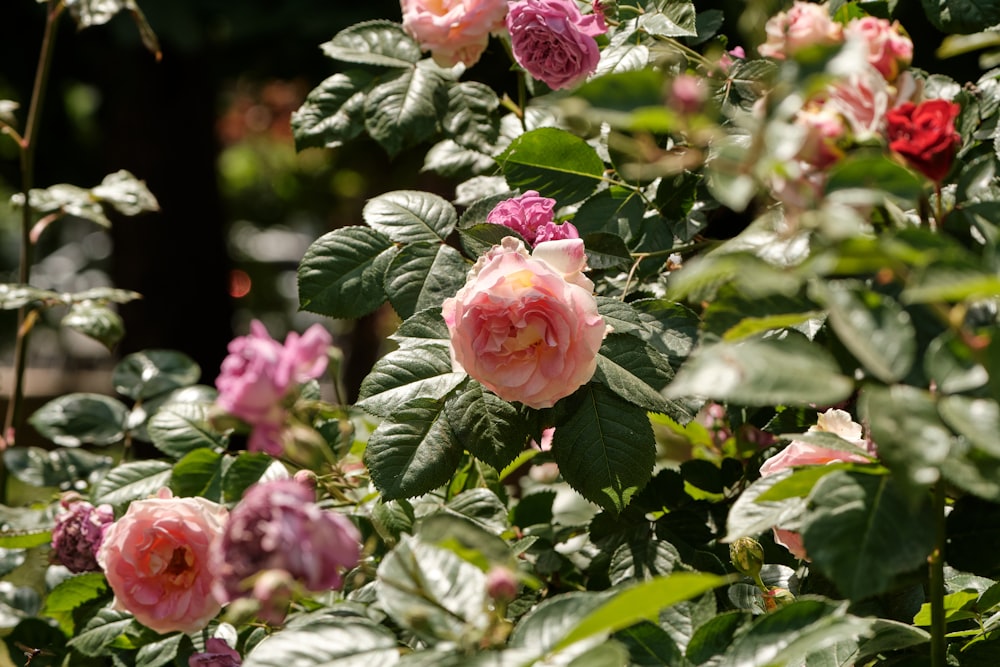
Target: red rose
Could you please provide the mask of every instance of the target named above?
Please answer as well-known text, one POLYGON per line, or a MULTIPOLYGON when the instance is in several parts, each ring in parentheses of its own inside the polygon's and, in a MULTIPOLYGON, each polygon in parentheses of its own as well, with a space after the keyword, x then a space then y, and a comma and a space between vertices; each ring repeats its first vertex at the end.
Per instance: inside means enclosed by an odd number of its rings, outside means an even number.
POLYGON ((936 183, 940 183, 948 173, 958 144, 962 137, 955 131, 954 122, 961 109, 959 105, 946 100, 935 99, 925 101, 917 105, 907 102, 886 113, 889 147, 904 158, 910 166, 923 174, 936 183))

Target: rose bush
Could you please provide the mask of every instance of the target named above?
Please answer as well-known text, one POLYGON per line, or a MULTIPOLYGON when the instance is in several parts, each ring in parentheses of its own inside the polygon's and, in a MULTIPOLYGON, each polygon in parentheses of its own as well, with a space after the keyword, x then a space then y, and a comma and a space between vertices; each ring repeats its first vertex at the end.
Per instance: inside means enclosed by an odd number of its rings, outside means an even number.
POLYGON ((470 272, 468 282, 455 296, 445 300, 441 309, 450 333, 452 354, 457 366, 502 398, 536 408, 550 407, 591 379, 596 368, 596 355, 608 328, 592 295, 593 285, 582 273, 586 260, 581 239, 541 242, 530 255, 520 241, 508 236, 496 247, 482 256, 470 272))

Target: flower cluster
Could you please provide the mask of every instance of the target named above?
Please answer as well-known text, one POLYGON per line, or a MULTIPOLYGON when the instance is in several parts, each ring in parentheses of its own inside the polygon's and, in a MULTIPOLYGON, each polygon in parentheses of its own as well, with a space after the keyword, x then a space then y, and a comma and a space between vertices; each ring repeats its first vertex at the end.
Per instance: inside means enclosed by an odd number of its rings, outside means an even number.
POLYGON ((283 345, 271 338, 263 324, 256 320, 251 323, 251 334, 231 340, 228 349, 229 353, 223 362, 216 383, 219 393, 217 404, 221 409, 251 425, 253 430, 248 445, 249 451, 257 451, 279 456, 283 453, 282 432, 287 420, 286 402, 301 384, 322 374, 328 362, 327 351, 333 341, 330 334, 316 323, 301 336, 294 332, 289 333, 283 345))
POLYGON ((496 34, 506 27, 515 61, 533 77, 554 89, 569 88, 581 82, 596 70, 601 55, 594 38, 607 32, 604 13, 599 2, 595 2, 594 13, 583 15, 573 0, 402 0, 403 28, 417 40, 423 50, 430 51, 435 62, 446 67, 462 63, 469 67, 477 62, 487 45, 490 34, 496 34))

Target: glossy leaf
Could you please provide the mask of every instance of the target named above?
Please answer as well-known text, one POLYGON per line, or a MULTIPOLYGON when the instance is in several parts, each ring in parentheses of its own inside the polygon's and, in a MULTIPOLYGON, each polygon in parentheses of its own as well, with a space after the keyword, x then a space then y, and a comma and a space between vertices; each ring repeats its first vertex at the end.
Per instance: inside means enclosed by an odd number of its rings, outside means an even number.
POLYGON ((201 374, 201 369, 190 357, 180 351, 152 349, 126 355, 114 368, 112 379, 117 392, 135 400, 144 400, 165 394, 176 389, 186 387, 197 382, 201 374))
POLYGON ((85 304, 75 304, 61 321, 61 325, 94 339, 106 347, 110 352, 125 334, 124 327, 121 317, 113 310, 104 306, 85 304))
POLYGON ((173 470, 170 479, 170 487, 175 496, 182 497, 202 496, 217 503, 222 499, 222 477, 227 461, 220 453, 208 448, 201 447, 191 450, 173 466, 173 470))
POLYGON ((927 17, 935 27, 945 33, 968 34, 986 30, 1000 23, 1000 3, 996 0, 922 0, 922 5, 927 17))
POLYGON ((119 442, 124 438, 128 409, 121 402, 113 398, 99 394, 83 393, 74 393, 64 395, 50 401, 33 413, 29 420, 32 426, 42 435, 58 445, 66 447, 75 447, 85 444, 105 446, 119 442))
POLYGON ((99 572, 91 572, 70 577, 62 581, 52 589, 46 597, 42 613, 46 616, 54 619, 59 623, 59 627, 68 635, 72 636, 75 628, 74 610, 89 602, 96 600, 108 590, 108 585, 103 573, 99 572))
POLYGON ((104 476, 93 489, 94 504, 106 503, 114 505, 124 505, 134 500, 152 496, 168 484, 171 476, 172 466, 166 462, 154 460, 119 463, 104 476))
POLYGON ((448 107, 442 123, 444 133, 461 146, 490 153, 499 136, 499 121, 495 112, 500 104, 497 95, 489 86, 473 81, 462 81, 448 89, 448 107))
POLYGON ((679 403, 665 400, 659 392, 673 379, 674 372, 667 358, 635 337, 622 334, 610 334, 605 340, 597 358, 598 364, 594 380, 603 384, 619 396, 638 406, 650 411, 667 414, 684 423, 692 417, 679 403))
POLYGON ((464 372, 453 371, 451 358, 447 346, 436 342, 404 346, 386 355, 379 360, 362 383, 357 406, 376 415, 390 418, 401 405, 414 399, 425 398, 436 400, 441 399, 454 389, 466 376, 464 372))
POLYGON ((364 103, 366 91, 373 77, 365 71, 353 70, 332 75, 310 92, 301 106, 292 114, 291 125, 296 147, 299 151, 311 147, 336 148, 359 135, 364 129, 364 103))
POLYGON ((453 206, 440 196, 425 192, 401 190, 382 194, 371 199, 365 205, 362 212, 365 222, 372 228, 388 237, 391 241, 404 244, 423 241, 432 243, 444 241, 458 223, 458 216, 453 206))
POLYGON ((401 25, 388 21, 376 20, 356 24, 345 29, 336 34, 333 39, 321 45, 322 52, 332 59, 355 63, 388 67, 404 68, 412 66, 420 60, 422 55, 419 45, 403 30, 401 25))
POLYGON ((299 303, 302 309, 336 318, 357 318, 374 311, 386 300, 383 284, 385 271, 395 251, 389 239, 374 230, 364 227, 357 226, 338 229, 321 236, 307 250, 298 268, 299 303))
POLYGON ((385 289, 391 305, 401 317, 406 318, 421 310, 434 307, 440 308, 444 300, 455 295, 459 289, 465 285, 469 263, 453 248, 444 244, 419 242, 405 246, 395 256, 387 269, 385 289))
POLYGON ((365 102, 365 126, 370 136, 378 142, 391 156, 406 148, 431 138, 437 130, 439 117, 447 107, 447 94, 444 77, 432 67, 418 66, 394 71, 378 79, 368 93, 365 102))
POLYGON ((564 130, 553 128, 540 128, 528 132, 515 139, 497 159, 504 176, 512 189, 537 190, 542 196, 554 198, 562 203, 570 203, 584 199, 594 191, 603 176, 604 164, 594 149, 582 139, 564 130))
POLYGON ((243 667, 288 667, 292 664, 302 667, 368 667, 375 664, 387 667, 397 664, 399 656, 394 635, 383 627, 362 619, 343 618, 339 619, 326 619, 307 628, 290 628, 274 633, 255 647, 242 663, 243 667))
POLYGON ((477 458, 499 470, 503 470, 527 446, 530 439, 530 422, 524 411, 486 390, 477 382, 471 380, 446 402, 448 419, 457 438, 467 450, 477 458))
POLYGON ((112 467, 113 457, 100 455, 80 449, 64 449, 47 450, 35 447, 14 447, 3 451, 3 460, 12 475, 21 481, 33 486, 54 487, 66 490, 75 487, 80 481, 88 481, 112 467))
POLYGON ((200 448, 223 448, 226 443, 224 436, 212 429, 209 423, 210 404, 196 403, 174 402, 158 410, 149 421, 147 429, 153 444, 161 451, 176 458, 180 458, 192 450, 200 448))

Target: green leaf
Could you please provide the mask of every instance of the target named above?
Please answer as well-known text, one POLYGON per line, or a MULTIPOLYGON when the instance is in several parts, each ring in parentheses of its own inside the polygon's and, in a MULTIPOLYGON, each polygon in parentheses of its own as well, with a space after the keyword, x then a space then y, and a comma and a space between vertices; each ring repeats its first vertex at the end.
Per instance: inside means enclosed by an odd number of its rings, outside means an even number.
POLYGON ((59 294, 53 291, 36 288, 29 285, 8 284, 0 284, 0 310, 15 310, 37 301, 59 303, 61 299, 59 294))
POLYGON ((489 622, 486 593, 486 575, 477 567, 467 562, 449 550, 425 544, 416 538, 404 537, 400 544, 384 558, 378 569, 378 599, 380 605, 396 623, 416 634, 431 645, 452 641, 475 641, 484 634, 489 622))
POLYGON ((389 239, 375 230, 360 226, 352 226, 338 229, 321 236, 307 250, 298 268, 298 281, 300 309, 336 318, 359 318, 377 309, 387 299, 383 287, 385 271, 395 251, 389 239))
POLYGON ((631 256, 628 248, 622 238, 616 234, 598 232, 585 235, 584 240, 588 267, 592 270, 601 270, 619 267, 627 267, 631 262, 631 256))
POLYGON ((659 577, 618 590, 609 600, 580 620, 570 632, 559 641, 555 648, 559 650, 579 641, 604 633, 612 633, 644 620, 655 621, 661 609, 709 591, 726 583, 727 578, 705 573, 683 572, 659 577))
POLYGON ((29 417, 29 423, 42 435, 58 445, 66 447, 77 447, 84 444, 99 446, 107 446, 121 441, 124 437, 128 410, 124 404, 113 398, 99 394, 81 393, 67 394, 48 402, 29 417))
POLYGON ((938 403, 939 414, 947 425, 957 433, 964 436, 978 449, 993 457, 1000 458, 1000 405, 992 399, 979 399, 956 395, 942 397, 938 403))
POLYGON ((903 203, 911 205, 924 193, 925 181, 922 177, 880 152, 872 153, 862 151, 845 158, 831 168, 826 184, 826 195, 848 197, 850 202, 858 204, 864 203, 878 205, 883 203, 885 193, 903 203))
POLYGON ((259 453, 252 453, 243 451, 236 454, 232 461, 224 471, 222 481, 223 501, 228 503, 239 501, 248 487, 260 480, 271 466, 277 462, 267 454, 259 453))
POLYGON ((400 24, 382 20, 374 20, 355 24, 339 32, 328 42, 321 45, 323 53, 331 58, 348 62, 389 67, 411 67, 421 59, 421 50, 418 44, 405 32, 400 24))
POLYGON ((613 44, 601 50, 599 63, 592 77, 598 80, 604 76, 643 71, 650 61, 650 49, 645 45, 631 40, 613 44))
POLYGON ((520 238, 520 235, 503 225, 491 223, 481 223, 460 230, 460 240, 463 248, 468 256, 475 257, 481 256, 493 247, 500 244, 503 238, 509 236, 520 238))
POLYGON ((470 266, 457 250, 440 242, 434 243, 419 242, 405 246, 395 256, 387 269, 385 287, 390 303, 401 318, 408 318, 418 311, 434 307, 440 308, 445 298, 454 296, 466 281, 466 275, 470 266))
POLYGON ((734 286, 728 285, 721 288, 715 298, 704 312, 704 330, 720 336, 724 341, 736 342, 769 331, 801 327, 811 319, 822 317, 822 311, 816 303, 799 295, 789 296, 778 294, 750 297, 734 286))
POLYGON ((940 31, 953 34, 970 34, 991 29, 1000 23, 1000 2, 996 0, 922 0, 923 9, 931 23, 940 31))
POLYGON ((336 148, 359 135, 364 129, 364 103, 366 91, 373 78, 371 74, 363 71, 354 70, 332 75, 310 92, 303 103, 291 116, 291 126, 297 151, 312 147, 336 148))
POLYGON ((116 611, 109 609, 101 609, 85 625, 78 633, 67 642, 68 646, 87 656, 94 657, 104 655, 106 648, 135 623, 133 617, 129 612, 116 611))
POLYGON ((755 537, 764 531, 797 518, 806 509, 806 502, 804 498, 792 496, 776 500, 759 499, 779 484, 790 478, 793 474, 792 469, 785 469, 756 480, 738 496, 727 517, 727 530, 724 542, 730 543, 740 537, 748 536, 755 537))
POLYGON ((449 338, 449 333, 439 307, 436 307, 421 311, 403 321, 398 329, 389 337, 403 347, 434 343, 446 345, 449 338))
POLYGON ((513 140, 510 145, 497 159, 504 176, 512 189, 536 190, 543 196, 554 198, 561 203, 572 203, 584 199, 593 193, 603 176, 604 164, 593 148, 582 139, 564 130, 547 127, 527 132, 513 140))
POLYGON ((124 327, 121 317, 114 311, 107 307, 91 303, 74 304, 61 321, 60 325, 76 331, 102 343, 110 352, 125 334, 124 327))
POLYGON ((649 3, 651 11, 640 15, 639 27, 649 34, 662 37, 697 37, 696 24, 696 12, 694 4, 688 1, 664 0, 654 0, 649 3))
POLYGON ((134 500, 155 495, 161 488, 166 487, 170 479, 172 467, 168 462, 152 460, 121 463, 109 471, 106 476, 99 481, 93 492, 95 504, 107 503, 114 505, 124 505, 134 500))
POLYGON ((145 400, 196 383, 201 375, 201 369, 190 357, 183 353, 171 350, 152 349, 130 354, 123 358, 114 369, 112 379, 117 392, 135 400, 145 400))
POLYGON ((486 152, 492 152, 499 135, 499 123, 496 111, 499 106, 499 100, 492 88, 481 83, 472 81, 462 81, 448 89, 448 109, 442 121, 443 132, 460 146, 486 152))
POLYGON ((650 478, 655 458, 655 442, 651 425, 644 409, 632 405, 597 386, 587 385, 557 404, 557 422, 559 426, 555 429, 552 448, 554 457, 565 480, 586 498, 615 514, 620 513, 629 503, 633 495, 644 487, 650 478))
POLYGON ((91 191, 92 198, 99 202, 109 206, 121 215, 128 216, 135 216, 145 212, 151 212, 160 210, 156 199, 144 182, 126 170, 121 170, 105 176, 100 185, 94 187, 91 191))
POLYGON ((683 667, 687 664, 681 651, 667 632, 661 628, 651 623, 639 623, 616 633, 615 638, 626 646, 629 652, 633 665, 651 667, 665 665, 683 667))
POLYGON ((5 529, 0 535, 0 548, 5 549, 27 549, 50 544, 52 539, 51 530, 31 531, 12 531, 5 529))
POLYGON ((402 244, 420 242, 440 243, 444 241, 457 225, 458 219, 454 206, 440 196, 427 192, 401 190, 381 194, 369 200, 364 207, 362 214, 365 221, 372 228, 388 237, 391 241, 402 244))
POLYGON ((149 421, 147 429, 153 444, 161 451, 176 458, 180 458, 192 450, 200 448, 225 448, 226 438, 212 429, 209 422, 210 404, 174 402, 166 405, 157 411, 149 421))
POLYGON ((438 129, 438 119, 447 107, 447 91, 442 74, 430 66, 417 66, 391 72, 378 79, 368 93, 365 102, 365 126, 369 134, 393 157, 401 150, 430 139, 438 129))
POLYGON ((723 656, 720 664, 747 667, 769 667, 773 665, 798 664, 808 654, 847 639, 856 639, 867 634, 874 623, 874 618, 863 619, 844 613, 845 604, 821 599, 811 599, 796 601, 763 616, 744 634, 737 637, 723 656))
POLYGON ((915 506, 899 488, 892 477, 867 475, 843 471, 838 471, 826 476, 817 483, 809 497, 809 508, 802 522, 802 534, 805 547, 814 565, 830 579, 844 595, 855 600, 879 594, 892 588, 896 577, 926 564, 926 558, 934 546, 934 517, 928 501, 915 506))
POLYGON ((579 622, 601 606, 610 596, 610 592, 573 591, 545 599, 523 616, 514 628, 510 638, 510 645, 515 648, 526 647, 541 653, 550 651, 575 629, 579 622))
POLYGON ((909 372, 916 354, 916 331, 909 314, 892 298, 867 289, 863 284, 853 281, 828 281, 815 284, 812 296, 828 307, 828 320, 840 340, 868 371, 883 382, 890 383, 901 379, 909 372))
POLYGON ((243 667, 311 667, 368 667, 375 665, 390 667, 398 662, 399 656, 396 638, 390 631, 367 620, 352 618, 327 618, 303 628, 286 629, 273 633, 252 649, 243 662, 243 667))
POLYGON ((685 650, 685 656, 688 660, 697 665, 706 664, 711 659, 724 653, 727 648, 733 643, 734 638, 744 633, 746 628, 750 624, 751 614, 741 610, 734 610, 719 614, 697 628, 685 650))
POLYGON ((416 496, 430 491, 446 483, 457 468, 462 452, 462 445, 455 441, 440 402, 425 398, 418 398, 402 404, 394 409, 392 420, 383 421, 371 435, 365 453, 365 461, 370 471, 372 480, 386 500, 416 496))
POLYGON ((378 416, 393 417, 400 405, 416 398, 440 399, 449 393, 466 377, 465 372, 453 372, 451 357, 447 346, 436 342, 403 346, 378 360, 367 377, 362 382, 357 406, 378 416))
POLYGON ((144 644, 139 649, 135 656, 136 664, 146 667, 158 667, 174 661, 181 649, 182 643, 187 642, 190 648, 192 643, 189 637, 183 634, 171 634, 164 638, 144 644))
POLYGON ((938 391, 945 394, 959 393, 977 389, 985 385, 989 380, 989 374, 966 343, 961 340, 955 332, 946 331, 928 343, 923 362, 925 374, 936 384, 938 391))
POLYGON ((26 448, 14 447, 3 451, 3 460, 11 474, 21 481, 34 486, 67 489, 74 487, 80 481, 89 481, 91 477, 110 468, 114 462, 112 457, 99 455, 83 450, 62 448, 54 450, 48 450, 35 447, 26 448))
POLYGON ((201 496, 216 502, 220 501, 222 496, 222 478, 226 460, 220 453, 208 448, 198 448, 191 451, 175 464, 170 479, 170 487, 176 496, 181 497, 201 496))
POLYGON ((464 147, 452 140, 446 139, 437 143, 429 149, 425 155, 421 172, 434 172, 444 177, 460 181, 491 172, 495 169, 496 163, 491 153, 486 153, 464 147))
POLYGON ((626 240, 631 239, 637 222, 641 220, 645 213, 645 206, 641 198, 633 193, 621 193, 612 187, 597 193, 582 203, 571 220, 582 236, 586 237, 591 234, 610 232, 626 240))
MULTIPOLYGON (((967 589, 943 596, 943 606, 945 623, 973 618, 977 616, 974 606, 979 597, 979 591, 967 589)), ((913 624, 917 626, 930 627, 932 623, 931 603, 924 603, 913 619, 913 624)))
POLYGON ((694 417, 679 403, 665 400, 659 392, 673 379, 674 372, 667 358, 636 337, 623 334, 609 334, 603 343, 597 358, 597 369, 593 378, 606 386, 622 398, 649 411, 667 414, 684 423, 694 417))
POLYGON ((749 340, 741 343, 719 343, 705 346, 695 351, 678 372, 674 380, 665 390, 665 397, 673 399, 694 396, 752 406, 785 405, 834 404, 848 397, 853 390, 853 381, 839 373, 835 361, 825 349, 799 336, 789 335, 780 339, 749 340))
POLYGON ((907 624, 882 618, 878 618, 873 625, 873 634, 868 638, 861 641, 856 659, 905 648, 930 642, 930 633, 907 624))
POLYGON ((501 471, 526 448, 530 439, 529 421, 524 412, 485 389, 477 382, 470 379, 465 387, 449 398, 444 407, 456 438, 473 456, 501 471))
POLYGON ((89 602, 96 600, 108 590, 108 585, 103 572, 92 572, 69 577, 58 584, 47 594, 41 614, 47 617, 55 619, 65 634, 72 637, 75 629, 74 610, 89 602))

